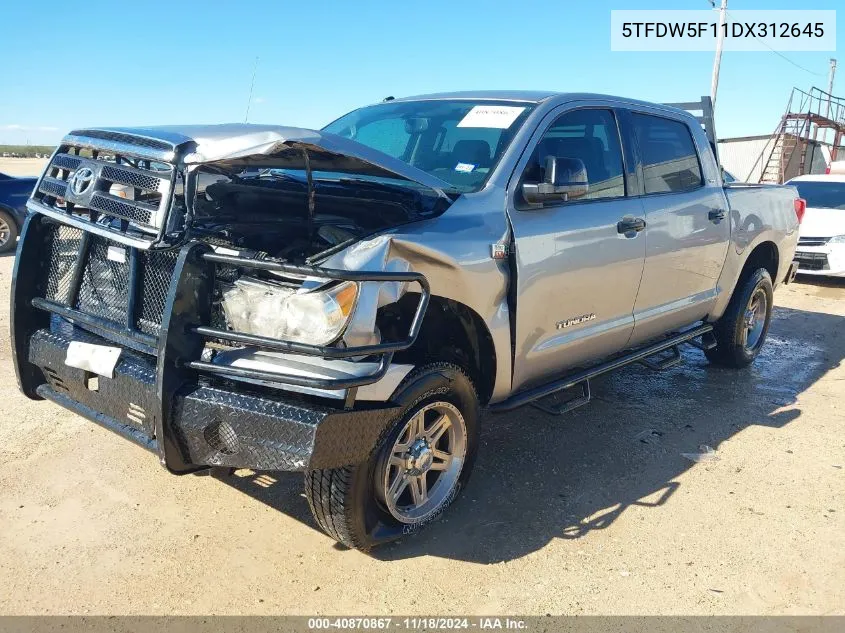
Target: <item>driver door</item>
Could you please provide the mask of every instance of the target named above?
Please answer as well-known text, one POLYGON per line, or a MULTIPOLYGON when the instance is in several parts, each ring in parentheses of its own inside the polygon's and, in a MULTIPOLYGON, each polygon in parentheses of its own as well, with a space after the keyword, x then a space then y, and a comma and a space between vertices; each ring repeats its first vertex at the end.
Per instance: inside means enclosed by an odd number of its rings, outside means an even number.
POLYGON ((508 212, 513 230, 516 254, 516 316, 513 390, 543 382, 564 370, 598 359, 626 347, 634 326, 633 310, 644 266, 645 252, 644 231, 623 230, 622 223, 644 218, 640 199, 626 196, 633 160, 624 158, 616 114, 611 107, 569 107, 550 114, 537 131, 510 184, 508 212), (543 182, 547 155, 561 158, 582 160, 587 173, 588 190, 574 199, 529 203, 522 194, 522 185, 543 182))

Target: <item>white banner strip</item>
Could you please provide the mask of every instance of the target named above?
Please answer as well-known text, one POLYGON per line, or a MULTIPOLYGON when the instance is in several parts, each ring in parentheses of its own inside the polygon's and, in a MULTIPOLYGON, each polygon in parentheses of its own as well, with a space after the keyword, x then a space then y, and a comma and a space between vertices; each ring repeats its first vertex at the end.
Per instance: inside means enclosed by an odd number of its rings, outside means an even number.
POLYGON ((718 10, 611 10, 611 51, 711 51, 715 49, 717 34, 721 29, 724 36, 724 51, 836 51, 836 10, 728 10, 726 24, 720 26, 718 10))

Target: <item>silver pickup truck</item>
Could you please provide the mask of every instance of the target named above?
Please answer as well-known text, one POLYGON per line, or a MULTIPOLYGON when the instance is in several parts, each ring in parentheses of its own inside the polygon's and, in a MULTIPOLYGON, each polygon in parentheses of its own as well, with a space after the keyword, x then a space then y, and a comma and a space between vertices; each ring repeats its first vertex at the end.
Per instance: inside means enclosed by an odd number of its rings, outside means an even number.
POLYGON ((529 403, 557 415, 589 402, 591 378, 636 361, 660 371, 680 361, 678 345, 695 344, 714 363, 740 368, 752 362, 765 342, 776 286, 790 281, 803 204, 792 187, 725 185, 717 161, 710 100, 685 105, 701 116, 673 107, 602 95, 529 92, 477 92, 392 99, 353 111, 319 131, 259 124, 75 130, 64 138, 34 190, 17 252, 12 295, 12 340, 19 387, 30 398, 52 400, 142 445, 174 474, 240 468, 305 472, 305 492, 319 527, 345 545, 363 549, 414 531, 438 517, 466 484, 477 452, 481 411, 506 412, 529 403))

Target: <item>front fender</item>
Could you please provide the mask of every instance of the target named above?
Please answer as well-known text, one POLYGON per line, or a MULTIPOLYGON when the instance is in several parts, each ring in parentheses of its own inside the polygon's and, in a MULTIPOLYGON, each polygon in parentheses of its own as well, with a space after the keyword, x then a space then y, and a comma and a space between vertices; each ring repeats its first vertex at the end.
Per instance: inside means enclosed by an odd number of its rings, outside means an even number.
MULTIPOLYGON (((430 283, 432 295, 456 301, 475 311, 485 322, 492 338, 496 357, 496 375, 491 402, 503 399, 510 393, 512 363, 510 317, 508 301, 509 268, 507 260, 493 260, 490 245, 511 239, 504 209, 504 194, 501 189, 462 196, 442 215, 436 218, 404 226, 357 243, 332 256, 320 265, 348 270, 387 271, 412 271, 422 273, 430 283)), ((344 334, 347 345, 360 345, 378 342, 379 336, 376 326, 376 315, 379 308, 397 301, 408 289, 404 283, 363 282, 355 312, 344 334)))

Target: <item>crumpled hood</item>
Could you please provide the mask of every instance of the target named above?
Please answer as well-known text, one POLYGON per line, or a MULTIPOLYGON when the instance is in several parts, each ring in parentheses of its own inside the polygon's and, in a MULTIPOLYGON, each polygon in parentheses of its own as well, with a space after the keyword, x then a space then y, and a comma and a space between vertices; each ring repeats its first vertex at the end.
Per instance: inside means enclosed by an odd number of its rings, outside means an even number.
POLYGON ((396 177, 418 183, 430 188, 445 196, 444 190, 452 187, 448 183, 402 161, 350 139, 329 133, 303 128, 249 124, 220 124, 216 125, 196 125, 123 128, 96 128, 72 131, 71 136, 131 135, 166 143, 183 154, 181 162, 187 165, 205 164, 224 161, 234 161, 247 158, 273 157, 272 166, 293 169, 304 169, 302 150, 308 150, 312 170, 339 171, 379 177, 396 177))

